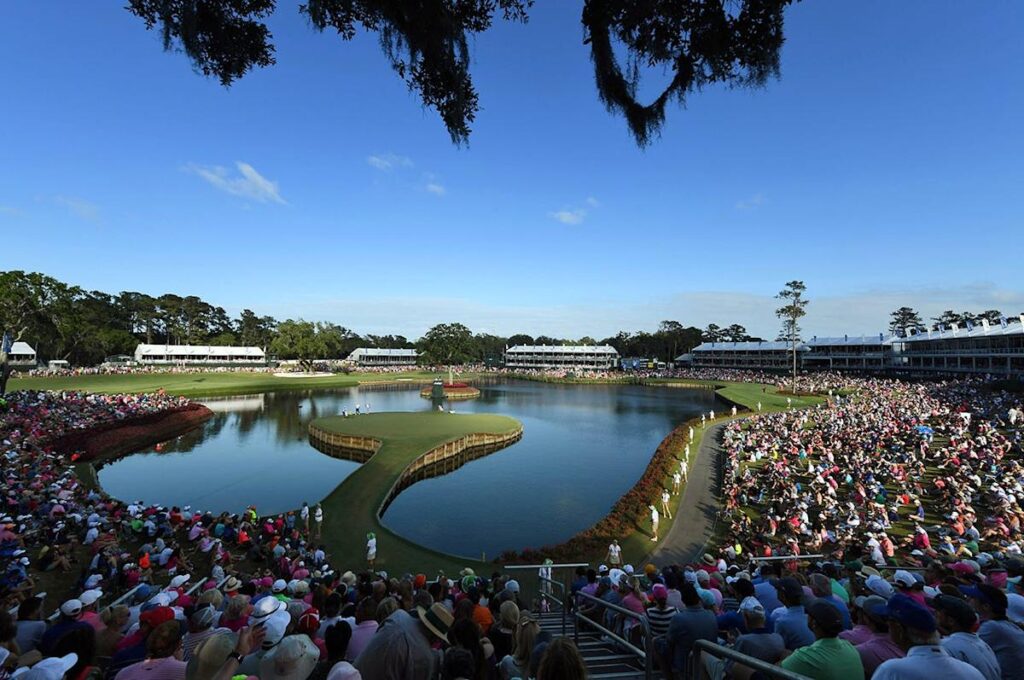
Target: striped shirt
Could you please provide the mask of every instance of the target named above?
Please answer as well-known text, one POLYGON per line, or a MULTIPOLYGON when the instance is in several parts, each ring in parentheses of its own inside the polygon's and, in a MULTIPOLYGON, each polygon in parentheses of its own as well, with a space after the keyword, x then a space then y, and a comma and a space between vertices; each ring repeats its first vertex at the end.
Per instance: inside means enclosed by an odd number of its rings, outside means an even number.
POLYGON ((660 609, 656 606, 647 609, 646 613, 651 631, 653 636, 666 635, 672 618, 677 612, 675 607, 669 606, 664 609, 660 609))

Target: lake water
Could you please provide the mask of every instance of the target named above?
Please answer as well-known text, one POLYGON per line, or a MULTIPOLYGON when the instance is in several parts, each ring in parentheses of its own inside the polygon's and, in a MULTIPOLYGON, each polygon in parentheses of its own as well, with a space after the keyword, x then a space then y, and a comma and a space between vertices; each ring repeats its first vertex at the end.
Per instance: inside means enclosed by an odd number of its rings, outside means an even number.
MULTIPOLYGON (((562 541, 599 520, 642 473, 658 444, 677 424, 704 411, 725 409, 710 390, 604 385, 552 385, 518 380, 480 385, 481 398, 455 403, 455 411, 507 414, 523 423, 524 431, 521 441, 443 476, 421 481, 402 492, 386 511, 383 521, 390 529, 421 544, 450 553, 491 559, 503 550, 539 546, 562 541)), ((118 498, 236 513, 252 503, 265 515, 314 503, 327 495, 359 465, 322 455, 307 442, 308 421, 368 403, 372 411, 420 411, 431 407, 419 394, 419 387, 375 387, 277 393, 204 401, 216 414, 207 423, 173 441, 110 463, 99 470, 98 479, 107 492, 118 498)))

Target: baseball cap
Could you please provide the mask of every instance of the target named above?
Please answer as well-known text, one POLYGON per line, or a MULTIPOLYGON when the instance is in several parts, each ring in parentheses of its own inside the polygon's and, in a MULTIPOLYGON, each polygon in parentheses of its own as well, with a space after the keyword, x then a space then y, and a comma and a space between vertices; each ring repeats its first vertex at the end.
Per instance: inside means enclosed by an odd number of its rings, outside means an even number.
POLYGON ((1005 613, 1007 609, 1008 603, 1006 594, 997 588, 987 584, 982 583, 975 586, 960 586, 960 591, 969 598, 972 598, 989 605, 992 609, 998 613, 1005 613))
POLYGON ((100 589, 91 589, 83 592, 78 598, 83 606, 88 606, 93 604, 102 597, 103 593, 100 589))
POLYGON ((63 615, 70 617, 77 616, 81 611, 83 607, 83 603, 79 600, 74 598, 66 601, 60 606, 60 610, 63 615))
POLYGON ((892 582, 896 585, 908 588, 913 587, 917 582, 917 581, 912 574, 905 570, 897 570, 894 575, 892 582))
POLYGON ((808 615, 825 631, 831 635, 837 635, 843 628, 843 622, 841 614, 836 606, 822 599, 816 599, 806 609, 808 615))
POLYGON ((803 596, 803 588, 799 582, 794 578, 790 577, 786 577, 777 580, 774 584, 775 588, 789 599, 794 600, 800 600, 803 596))
POLYGON ((874 575, 867 578, 865 585, 871 592, 880 597, 887 599, 893 596, 895 591, 890 583, 880 576, 874 575))
POLYGON ((14 672, 11 677, 21 677, 27 680, 61 680, 69 670, 77 664, 78 656, 74 652, 61 657, 48 657, 41 660, 30 668, 21 668, 14 672))
POLYGON ((739 610, 742 612, 747 611, 764 615, 765 611, 763 605, 754 597, 747 597, 740 603, 739 610))
POLYGON ((870 615, 874 616, 873 610, 878 607, 885 607, 887 600, 884 598, 877 595, 862 596, 864 595, 854 598, 854 602, 855 606, 870 615))
POLYGON ((952 617, 959 625, 967 627, 973 625, 977 620, 977 615, 975 611, 966 600, 952 595, 940 594, 929 600, 928 604, 934 609, 945 613, 952 617))
POLYGON ((282 579, 278 579, 272 583, 272 592, 276 593, 280 593, 284 592, 287 587, 287 582, 282 579))
POLYGON ((663 584, 658 583, 653 586, 652 590, 652 594, 655 599, 666 599, 668 595, 668 591, 667 587, 663 584))
POLYGON ((896 621, 905 627, 929 633, 936 630, 935 618, 929 610, 910 597, 902 594, 895 594, 884 607, 877 607, 871 612, 876 615, 892 621, 896 621))
POLYGON ((159 606, 148 611, 142 613, 139 618, 140 622, 148 625, 154 629, 164 622, 171 620, 175 618, 174 610, 169 607, 163 606, 159 606))

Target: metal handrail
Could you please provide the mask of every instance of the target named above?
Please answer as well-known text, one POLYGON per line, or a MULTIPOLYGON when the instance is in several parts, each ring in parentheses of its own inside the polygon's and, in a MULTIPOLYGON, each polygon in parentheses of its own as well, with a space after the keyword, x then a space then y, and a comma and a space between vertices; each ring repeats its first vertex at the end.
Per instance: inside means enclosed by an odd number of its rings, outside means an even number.
POLYGON ((644 662, 646 680, 652 680, 654 673, 653 661, 654 657, 653 640, 648 620, 646 616, 580 591, 576 595, 608 609, 630 618, 636 619, 641 627, 643 633, 644 649, 640 649, 613 631, 586 617, 576 608, 573 613, 574 621, 574 642, 579 646, 579 636, 580 620, 584 621, 587 625, 603 632, 644 662))
POLYGON ((559 563, 557 564, 544 564, 522 565, 504 565, 502 569, 511 570, 521 569, 558 568, 590 567, 589 563, 559 563))
POLYGON ((714 657, 730 659, 770 677, 785 680, 810 680, 807 676, 784 669, 751 656, 740 653, 732 649, 707 640, 695 640, 690 655, 687 661, 687 667, 684 677, 693 680, 700 680, 702 676, 702 670, 701 653, 707 653, 714 657))
POLYGON ((541 584, 539 596, 542 602, 546 600, 550 600, 555 602, 560 606, 562 617, 561 635, 565 637, 567 625, 567 620, 568 598, 566 592, 566 588, 564 584, 542 576, 538 576, 538 579, 541 584), (548 583, 558 587, 561 591, 561 598, 555 597, 553 593, 545 593, 543 587, 543 583, 548 583))

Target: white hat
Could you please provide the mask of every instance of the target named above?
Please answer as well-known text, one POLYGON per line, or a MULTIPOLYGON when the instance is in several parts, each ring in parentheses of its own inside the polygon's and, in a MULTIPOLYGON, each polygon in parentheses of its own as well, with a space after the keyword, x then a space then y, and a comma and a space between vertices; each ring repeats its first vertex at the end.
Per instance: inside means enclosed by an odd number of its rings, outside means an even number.
POLYGON ((740 604, 739 608, 740 612, 747 611, 764 615, 765 611, 764 606, 754 596, 749 596, 744 598, 740 604))
POLYGON ((598 573, 602 574, 607 573, 609 569, 606 565, 602 564, 598 566, 598 573))
POLYGON ((282 579, 278 579, 272 583, 272 592, 277 593, 282 593, 287 587, 287 582, 282 579))
POLYGON ((77 616, 81 611, 83 607, 83 603, 77 599, 69 599, 60 606, 60 610, 63 615, 70 617, 77 616))
POLYGON ((907 588, 914 586, 917 582, 913 575, 904 570, 897 570, 894 575, 893 579, 893 583, 907 588))
POLYGON ((188 582, 190 578, 190 574, 182 574, 174 577, 170 582, 169 588, 174 589, 179 588, 188 582))
POLYGON ((623 571, 629 575, 633 575, 634 573, 634 569, 633 565, 628 564, 623 567, 623 571))
POLYGON ((98 574, 91 574, 86 580, 84 584, 87 589, 92 589, 99 585, 103 579, 102 575, 98 574))
POLYGON ((282 608, 265 619, 264 626, 266 633, 262 646, 265 649, 269 649, 277 645, 282 639, 291 621, 291 616, 286 609, 282 608))
POLYGON ((890 583, 880 576, 872 575, 867 578, 864 585, 872 592, 881 597, 888 599, 892 597, 894 593, 894 589, 890 583))
POLYGON ((91 589, 83 592, 78 598, 83 606, 88 606, 93 604, 102 597, 103 593, 100 589, 91 589))
POLYGON ((264 620, 279 610, 282 604, 277 598, 265 596, 259 599, 256 603, 250 617, 250 624, 264 620))
POLYGON ((78 656, 74 653, 70 653, 62 657, 48 657, 41 660, 30 668, 26 667, 20 668, 13 673, 11 677, 23 677, 33 680, 62 680, 67 672, 77 664, 78 656))

